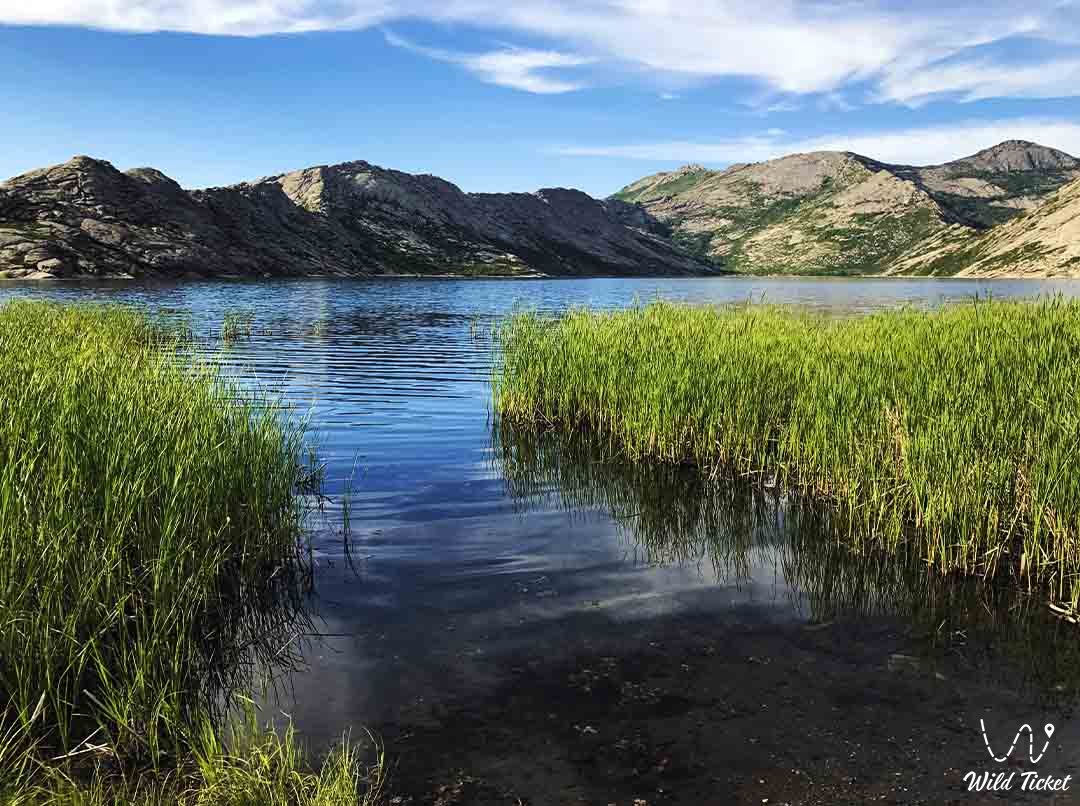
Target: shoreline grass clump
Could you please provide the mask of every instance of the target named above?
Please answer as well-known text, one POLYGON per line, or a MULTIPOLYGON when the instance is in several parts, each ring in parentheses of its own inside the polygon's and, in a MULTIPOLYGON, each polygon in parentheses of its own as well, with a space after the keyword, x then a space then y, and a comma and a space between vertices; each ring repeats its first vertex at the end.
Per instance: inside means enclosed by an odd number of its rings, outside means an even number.
POLYGON ((833 504, 848 524, 846 539, 857 549, 915 549, 937 569, 989 576, 1009 572, 1031 587, 1045 586, 1051 598, 1077 603, 1080 591, 1080 303, 1054 299, 1033 303, 980 301, 928 311, 906 309, 842 318, 763 306, 711 308, 659 303, 609 314, 576 309, 557 319, 521 312, 503 323, 493 387, 499 415, 514 423, 587 432, 627 458, 693 464, 712 475, 746 478, 833 504))
POLYGON ((228 310, 224 314, 219 332, 221 340, 227 344, 249 338, 255 333, 255 312, 244 310, 228 310))
POLYGON ((37 780, 57 781, 59 765, 78 783, 80 766, 111 779, 138 771, 186 770, 212 730, 224 727, 237 699, 250 686, 253 670, 287 662, 303 615, 296 582, 303 569, 301 492, 313 474, 303 459, 304 429, 263 400, 228 383, 212 369, 191 361, 173 331, 133 308, 12 301, 0 307, 0 539, 0 791, 31 792, 37 780))
POLYGON ((14 790, 0 790, 0 802, 7 806, 245 806, 374 806, 382 801, 387 778, 383 747, 374 741, 374 756, 369 763, 361 756, 365 747, 346 738, 316 765, 290 724, 282 732, 259 724, 252 708, 245 708, 246 715, 232 721, 224 730, 206 725, 188 754, 172 767, 160 766, 150 774, 131 775, 100 764, 89 774, 84 770, 74 774, 69 767, 56 766, 40 767, 34 777, 14 790))

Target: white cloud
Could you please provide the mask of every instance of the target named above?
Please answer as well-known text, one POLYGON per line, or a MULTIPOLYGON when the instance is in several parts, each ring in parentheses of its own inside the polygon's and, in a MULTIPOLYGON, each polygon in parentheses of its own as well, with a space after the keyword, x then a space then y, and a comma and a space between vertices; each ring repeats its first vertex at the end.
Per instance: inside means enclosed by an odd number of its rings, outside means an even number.
POLYGON ((742 162, 758 162, 793 153, 828 150, 851 151, 882 161, 899 164, 930 165, 957 159, 1009 139, 1030 140, 1080 156, 1080 122, 1022 118, 994 121, 973 121, 958 124, 807 138, 789 138, 783 132, 769 131, 763 134, 710 142, 675 141, 608 146, 573 146, 554 149, 556 153, 573 156, 608 157, 656 161, 713 163, 721 165, 742 162))
POLYGON ((139 32, 171 31, 202 34, 252 36, 279 33, 292 33, 343 28, 365 28, 385 20, 396 13, 393 5, 381 0, 347 0, 333 4, 317 0, 45 0, 29 3, 18 0, 0 0, 0 23, 18 25, 71 25, 111 30, 139 32))
POLYGON ((571 69, 595 62, 619 71, 621 81, 657 80, 665 89, 729 75, 753 80, 786 110, 801 96, 816 95, 835 106, 841 92, 858 83, 877 100, 914 104, 943 95, 967 101, 990 97, 1056 97, 1076 94, 1077 60, 1039 56, 1037 47, 1029 47, 1030 63, 1015 68, 987 51, 1008 37, 1025 36, 1033 42, 1080 43, 1080 5, 1059 0, 957 0, 919 0, 913 2, 825 0, 657 0, 129 0, 0 0, 0 23, 77 25, 128 31, 164 30, 245 36, 336 29, 356 29, 408 20, 458 24, 481 30, 506 32, 545 43, 541 48, 506 48, 476 55, 441 49, 421 49, 433 57, 462 66, 487 81, 532 92, 565 92, 587 84, 572 76, 548 77, 541 72, 551 68, 571 69))
POLYGON ((886 75, 879 85, 879 98, 915 106, 943 95, 954 96, 965 102, 1004 97, 1021 98, 1040 98, 1071 97, 1080 95, 1080 59, 1058 59, 1032 65, 1015 65, 995 64, 985 60, 934 66, 912 74, 886 75))
POLYGON ((850 7, 842 12, 820 4, 772 0, 765 14, 760 3, 747 0, 699 0, 693 4, 671 0, 626 0, 619 2, 564 0, 557 2, 517 2, 495 12, 492 19, 498 24, 578 44, 583 48, 603 53, 609 59, 657 72, 700 78, 729 75, 757 78, 779 91, 802 93, 830 89, 853 77, 871 74, 910 44, 919 25, 896 25, 885 12, 850 7))
POLYGON ((421 46, 387 30, 383 35, 390 44, 416 52, 433 59, 462 66, 485 82, 538 94, 557 94, 582 89, 585 83, 560 79, 542 74, 543 70, 584 66, 593 60, 584 57, 552 51, 526 49, 509 47, 483 53, 471 54, 421 46))

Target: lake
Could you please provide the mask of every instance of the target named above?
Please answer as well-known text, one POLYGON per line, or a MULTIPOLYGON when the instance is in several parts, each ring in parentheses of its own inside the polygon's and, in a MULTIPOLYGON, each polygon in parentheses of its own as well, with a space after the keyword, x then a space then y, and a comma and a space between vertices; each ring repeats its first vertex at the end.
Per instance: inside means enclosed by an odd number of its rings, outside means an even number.
POLYGON ((901 305, 929 306, 981 296, 1022 297, 1080 292, 1071 282, 888 279, 713 279, 468 281, 446 280, 324 280, 247 282, 0 284, 0 300, 16 296, 123 301, 190 315, 200 333, 218 327, 226 310, 253 311, 256 331, 219 358, 232 373, 286 400, 308 416, 327 475, 325 512, 314 519, 316 636, 305 644, 308 665, 265 707, 287 711, 302 733, 321 746, 365 724, 381 730, 419 802, 440 785, 464 790, 463 802, 506 802, 507 792, 533 792, 531 802, 599 802, 609 793, 691 802, 721 787, 748 802, 799 796, 807 769, 838 803, 906 792, 954 793, 960 772, 992 764, 976 734, 952 724, 991 710, 1009 735, 1018 721, 1057 721, 1056 741, 1069 742, 1076 636, 1037 605, 971 584, 930 579, 923 570, 843 557, 818 516, 787 501, 710 488, 683 470, 616 468, 580 446, 501 431, 490 408, 491 327, 518 307, 555 312, 577 305, 613 309, 657 298, 700 303, 763 301, 848 314, 901 305), (868 789, 855 788, 838 757, 849 755, 868 789), (892 746, 869 723, 888 719, 892 746), (853 720, 841 737, 835 721, 853 720))

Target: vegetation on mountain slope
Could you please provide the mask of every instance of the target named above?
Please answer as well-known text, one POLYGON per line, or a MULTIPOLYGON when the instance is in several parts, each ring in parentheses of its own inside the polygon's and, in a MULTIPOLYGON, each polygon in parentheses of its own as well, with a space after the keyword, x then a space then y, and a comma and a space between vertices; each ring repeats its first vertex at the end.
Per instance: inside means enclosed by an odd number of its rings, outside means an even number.
MULTIPOLYGON (((671 226, 674 239, 689 250, 729 270, 743 273, 868 274, 879 273, 952 274, 969 269, 982 232, 1037 210, 1042 203, 1080 173, 1080 161, 1060 151, 1020 141, 1008 141, 969 157, 933 167, 892 166, 849 152, 813 152, 712 172, 697 164, 642 179, 617 192, 614 198, 641 206, 646 212, 671 226)), ((1026 243, 1026 255, 1037 247, 1026 243)))
POLYGON ((1040 206, 984 233, 978 233, 956 226, 938 233, 898 260, 890 270, 894 273, 999 277, 1003 276, 1026 277, 1080 276, 1080 178, 1059 189, 1040 206))

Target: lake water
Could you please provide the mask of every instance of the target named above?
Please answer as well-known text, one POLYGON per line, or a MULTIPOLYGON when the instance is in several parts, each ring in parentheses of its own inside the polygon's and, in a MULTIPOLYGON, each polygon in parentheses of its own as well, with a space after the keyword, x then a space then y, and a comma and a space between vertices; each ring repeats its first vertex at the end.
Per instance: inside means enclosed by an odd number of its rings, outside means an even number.
POLYGON ((128 283, 0 284, 0 296, 122 301, 191 314, 203 333, 219 325, 226 310, 254 311, 256 333, 232 347, 224 361, 237 373, 307 411, 327 472, 328 506, 314 539, 318 568, 313 602, 322 636, 308 646, 308 666, 278 705, 292 715, 300 729, 317 740, 337 738, 349 726, 430 719, 446 703, 499 686, 509 657, 549 657, 666 619, 692 614, 741 628, 829 620, 847 611, 896 619, 895 601, 926 603, 925 579, 907 585, 898 571, 852 569, 839 558, 792 545, 791 534, 809 527, 777 502, 736 500, 704 490, 694 479, 663 470, 649 477, 610 468, 558 445, 518 444, 513 433, 497 438, 490 402, 490 327, 518 306, 556 312, 572 306, 615 308, 659 297, 696 303, 764 301, 847 313, 908 304, 926 306, 983 295, 1006 297, 1080 293, 1080 284, 1018 281, 773 279, 557 280, 548 281, 320 280, 145 285, 128 283), (351 489, 348 541, 344 535, 340 502, 351 489))

